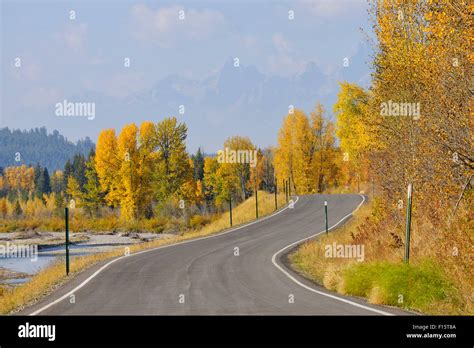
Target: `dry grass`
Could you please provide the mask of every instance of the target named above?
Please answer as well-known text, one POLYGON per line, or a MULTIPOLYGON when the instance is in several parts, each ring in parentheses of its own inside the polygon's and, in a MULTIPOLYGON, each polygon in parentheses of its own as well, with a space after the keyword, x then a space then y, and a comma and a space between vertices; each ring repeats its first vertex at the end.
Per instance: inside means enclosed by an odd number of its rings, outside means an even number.
POLYGON ((292 262, 303 274, 321 284, 328 285, 327 287, 332 290, 337 290, 337 285, 341 282, 341 278, 337 271, 349 262, 356 262, 352 260, 337 258, 329 258, 325 257, 325 245, 332 245, 333 241, 339 244, 352 244, 352 238, 350 232, 357 228, 370 214, 370 207, 364 204, 355 214, 353 218, 348 223, 332 232, 327 235, 323 234, 315 241, 310 241, 301 245, 297 252, 293 253, 290 257, 292 262))
MULTIPOLYGON (((56 287, 72 278, 80 272, 103 260, 125 255, 126 248, 120 248, 110 252, 78 257, 74 257, 71 261, 70 275, 66 277, 64 264, 60 262, 55 263, 49 267, 44 269, 34 276, 30 281, 11 290, 7 291, 0 288, 0 314, 7 314, 11 312, 22 308, 27 304, 34 302, 49 292, 56 287)), ((229 218, 228 213, 223 213, 218 219, 199 230, 187 232, 175 237, 137 244, 129 246, 127 251, 132 254, 140 251, 158 247, 217 233, 229 228, 229 218)), ((255 198, 251 197, 238 206, 233 209, 233 218, 234 226, 248 222, 255 219, 255 198)), ((274 195, 263 191, 259 191, 259 218, 274 212, 274 195)), ((278 196, 279 207, 283 206, 285 198, 283 194, 278 196)))
MULTIPOLYGON (((404 243, 404 226, 403 219, 399 219, 400 212, 390 215, 385 212, 394 211, 376 201, 362 207, 347 225, 317 240, 304 243, 290 258, 294 266, 307 277, 331 290, 341 293, 365 297, 372 303, 393 305, 430 314, 447 315, 474 314, 472 297, 474 281, 470 268, 471 261, 472 233, 468 219, 461 219, 446 230, 431 225, 421 216, 413 222, 410 265, 403 264, 404 243), (364 244, 365 257, 363 262, 358 262, 354 259, 342 258, 329 258, 325 256, 325 246, 333 243, 342 244, 364 244), (453 257, 453 246, 459 253, 453 257)), ((465 216, 465 212, 460 212, 459 216, 465 216)))
MULTIPOLYGON (((235 226, 255 219, 256 214, 255 205, 255 198, 251 197, 245 201, 233 210, 233 226, 235 226)), ((259 217, 266 215, 273 212, 275 208, 274 195, 259 190, 258 197, 259 217)), ((203 229, 199 232, 206 234, 222 230, 230 227, 229 213, 225 212, 218 219, 203 227, 203 229)), ((286 203, 284 194, 278 194, 278 206, 281 207, 286 203)))
MULTIPOLYGON (((132 222, 126 222, 120 219, 119 216, 109 212, 102 217, 92 218, 79 209, 76 211, 70 211, 70 224, 75 232, 91 232, 114 231, 138 231, 155 232, 159 233, 168 228, 172 228, 182 223, 177 219, 166 219, 161 217, 157 217, 150 219, 142 219, 132 222)), ((32 217, 24 217, 20 219, 2 219, 0 222, 0 232, 34 231, 59 232, 64 230, 64 218, 57 216, 49 216, 44 218, 32 217)))

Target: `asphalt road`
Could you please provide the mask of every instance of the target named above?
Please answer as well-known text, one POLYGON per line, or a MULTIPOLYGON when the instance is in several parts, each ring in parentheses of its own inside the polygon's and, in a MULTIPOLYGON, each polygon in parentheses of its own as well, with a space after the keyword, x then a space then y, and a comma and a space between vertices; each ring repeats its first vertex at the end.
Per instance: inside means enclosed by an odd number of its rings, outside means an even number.
POLYGON ((315 195, 299 197, 293 209, 289 209, 245 227, 224 234, 153 250, 119 259, 99 271, 107 262, 102 263, 81 274, 75 279, 60 288, 35 305, 25 310, 19 314, 60 315, 208 315, 216 314, 261 315, 357 315, 408 314, 392 308, 371 305, 362 300, 333 293, 313 284, 292 271, 285 263, 285 255, 292 247, 282 250, 293 243, 324 230, 324 199, 329 201, 329 226, 333 226, 359 206, 363 199, 361 195, 315 195))

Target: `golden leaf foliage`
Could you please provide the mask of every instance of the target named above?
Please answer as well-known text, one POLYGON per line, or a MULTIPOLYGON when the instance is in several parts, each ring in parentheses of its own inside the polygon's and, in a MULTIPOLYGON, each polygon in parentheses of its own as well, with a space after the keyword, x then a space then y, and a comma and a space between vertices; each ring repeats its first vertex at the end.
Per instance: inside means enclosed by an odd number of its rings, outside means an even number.
POLYGON ((96 150, 95 165, 100 184, 108 204, 112 206, 120 206, 122 218, 128 221, 136 219, 148 214, 154 200, 163 204, 174 194, 177 198, 183 198, 194 203, 197 199, 196 194, 197 188, 192 176, 189 158, 186 151, 185 142, 187 129, 185 125, 177 122, 176 118, 168 118, 156 124, 149 122, 143 122, 139 129, 134 123, 124 126, 117 138, 114 130, 110 129, 102 131, 99 137, 96 150))
POLYGON ((335 158, 337 153, 335 146, 335 131, 333 123, 325 119, 323 107, 317 103, 315 110, 311 113, 310 118, 301 110, 295 109, 293 113, 288 114, 284 120, 278 136, 278 146, 275 153, 275 167, 276 177, 280 180, 289 178, 293 191, 302 194, 318 192, 323 192, 329 185, 330 177, 334 178, 336 174, 337 170, 335 158))
POLYGON ((378 149, 371 154, 371 169, 389 199, 396 200, 404 197, 408 182, 414 183, 417 195, 418 207, 425 215, 434 217, 441 208, 452 210, 472 174, 473 165, 472 136, 472 90, 469 85, 473 67, 470 63, 472 36, 472 17, 467 1, 397 1, 379 0, 373 2, 373 13, 378 46, 374 67, 372 93, 366 115, 367 123, 374 121, 373 139, 378 149), (420 113, 418 118, 410 117, 380 116, 381 104, 390 101, 401 103, 419 103, 420 113))

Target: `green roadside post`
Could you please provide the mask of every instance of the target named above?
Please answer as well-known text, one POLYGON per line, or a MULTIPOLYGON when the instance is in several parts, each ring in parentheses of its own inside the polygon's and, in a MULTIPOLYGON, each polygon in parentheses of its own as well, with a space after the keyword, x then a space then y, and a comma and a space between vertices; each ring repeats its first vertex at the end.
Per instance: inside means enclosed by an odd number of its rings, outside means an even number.
POLYGON ((255 194, 256 210, 256 219, 258 219, 258 191, 256 186, 255 189, 255 194))
POLYGON ((325 223, 326 235, 328 235, 328 202, 326 201, 324 201, 325 213, 325 223))
POLYGON ((413 185, 410 183, 408 186, 408 201, 406 213, 406 235, 405 250, 404 261, 409 264, 410 248, 410 243, 411 227, 411 223, 412 201, 412 195, 413 185))
POLYGON ((289 181, 285 180, 285 186, 286 202, 290 201, 289 200, 288 187, 288 182, 289 181))
POLYGON ((291 200, 291 177, 289 177, 288 180, 288 190, 289 194, 288 195, 291 200))
POLYGON ((285 198, 286 196, 286 190, 285 181, 286 180, 282 179, 282 187, 285 194, 285 198))
POLYGON ((233 226, 232 217, 232 197, 233 196, 229 195, 229 212, 230 224, 231 228, 233 226))
POLYGON ((274 194, 275 204, 275 210, 277 210, 278 209, 277 196, 278 193, 277 192, 278 187, 277 186, 277 181, 275 180, 274 194))
POLYGON ((69 208, 67 207, 65 207, 65 244, 66 264, 66 275, 70 274, 69 273, 69 208))

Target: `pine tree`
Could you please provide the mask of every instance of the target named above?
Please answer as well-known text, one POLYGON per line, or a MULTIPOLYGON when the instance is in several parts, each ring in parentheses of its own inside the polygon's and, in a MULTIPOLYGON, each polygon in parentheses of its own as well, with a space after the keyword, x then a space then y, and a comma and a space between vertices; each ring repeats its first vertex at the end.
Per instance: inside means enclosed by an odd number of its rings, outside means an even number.
POLYGON ((13 211, 13 214, 15 218, 19 218, 23 213, 20 203, 18 199, 15 203, 13 211))
POLYGON ((43 193, 42 191, 43 187, 42 169, 38 162, 34 169, 34 177, 35 195, 39 198, 41 198, 43 193))
POLYGON ((85 166, 86 161, 84 155, 80 154, 76 154, 74 158, 73 164, 74 170, 74 176, 78 182, 82 190, 86 182, 85 172, 86 170, 86 164, 85 166))
POLYGON ((35 174, 35 195, 39 198, 43 199, 43 194, 49 194, 51 191, 50 179, 49 174, 47 168, 42 168, 39 164, 34 168, 35 174))
POLYGON ((96 169, 95 168, 95 156, 93 152, 89 153, 89 158, 86 164, 86 171, 85 175, 87 180, 84 189, 83 200, 82 205, 87 212, 92 216, 96 216, 102 201, 103 196, 100 189, 100 185, 96 169))
POLYGON ((199 147, 195 155, 192 155, 192 159, 194 164, 194 171, 193 175, 195 181, 201 180, 202 182, 204 175, 204 157, 200 147, 199 147))
POLYGON ((49 170, 45 167, 42 172, 42 192, 47 194, 51 193, 50 177, 48 171, 49 170))
POLYGON ((65 164, 63 174, 63 187, 66 188, 68 183, 68 179, 73 173, 73 168, 70 159, 68 159, 65 164))

